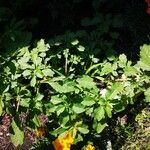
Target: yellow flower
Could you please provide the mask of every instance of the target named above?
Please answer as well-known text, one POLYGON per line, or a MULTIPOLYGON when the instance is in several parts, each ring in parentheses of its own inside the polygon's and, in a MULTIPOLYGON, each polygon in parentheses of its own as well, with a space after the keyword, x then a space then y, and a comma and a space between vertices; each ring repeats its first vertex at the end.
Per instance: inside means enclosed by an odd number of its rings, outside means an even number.
POLYGON ((88 146, 84 149, 87 150, 95 150, 95 147, 90 144, 88 144, 88 146))
POLYGON ((67 144, 73 144, 74 140, 71 133, 72 132, 68 132, 64 138, 64 140, 65 140, 67 144))
POLYGON ((57 138, 56 140, 52 142, 53 146, 54 146, 55 150, 64 150, 65 143, 64 143, 63 139, 57 138))
POLYGON ((65 136, 64 138, 58 138, 54 141, 52 143, 55 149, 56 150, 70 150, 72 143, 73 145, 74 140, 70 132, 68 132, 65 136))

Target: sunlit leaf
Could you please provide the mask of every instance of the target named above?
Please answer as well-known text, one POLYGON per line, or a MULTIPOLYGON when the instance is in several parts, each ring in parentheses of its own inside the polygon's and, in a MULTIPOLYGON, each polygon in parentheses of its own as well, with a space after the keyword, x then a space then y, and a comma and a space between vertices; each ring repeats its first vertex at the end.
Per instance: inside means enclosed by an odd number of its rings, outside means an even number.
POLYGON ((18 128, 18 126, 14 120, 13 120, 11 124, 13 131, 13 133, 11 133, 11 140, 15 146, 22 145, 24 141, 24 133, 22 128, 21 130, 19 126, 18 128))
POLYGON ((78 104, 74 104, 72 108, 75 113, 79 114, 85 111, 85 109, 82 105, 78 104))
POLYGON ((85 47, 81 46, 80 44, 77 48, 78 50, 83 52, 85 49, 85 47))
POLYGON ((144 44, 141 48, 140 46, 141 51, 140 52, 140 62, 139 60, 138 64, 141 68, 143 70, 150 71, 150 45, 148 45, 144 44))
POLYGON ((77 45, 79 42, 77 39, 71 42, 72 45, 77 45))
POLYGON ((94 98, 89 96, 86 96, 82 102, 80 103, 83 104, 85 106, 91 106, 95 104, 94 98))
POLYGON ((48 76, 53 77, 54 73, 51 69, 46 69, 42 70, 42 71, 45 76, 48 76))
POLYGON ((98 123, 96 129, 97 133, 101 133, 107 125, 105 122, 104 124, 98 123))
POLYGON ((80 126, 82 127, 78 127, 79 132, 83 133, 81 134, 85 134, 89 133, 89 129, 87 129, 87 126, 80 126))
POLYGON ((105 112, 104 107, 100 106, 101 107, 96 108, 94 112, 94 118, 98 121, 103 120, 101 119, 105 118, 105 112))
POLYGON ((2 97, 2 95, 0 95, 0 116, 1 116, 3 112, 3 108, 4 104, 2 100, 3 100, 2 97))
POLYGON ((145 101, 150 103, 150 88, 149 88, 145 91, 144 95, 145 93, 145 101))
POLYGON ((79 84, 79 86, 83 87, 88 89, 95 88, 95 83, 94 83, 92 78, 86 75, 85 74, 82 78, 78 78, 77 81, 79 84))
POLYGON ((30 84, 33 88, 36 84, 36 76, 33 76, 33 77, 30 82, 30 84))

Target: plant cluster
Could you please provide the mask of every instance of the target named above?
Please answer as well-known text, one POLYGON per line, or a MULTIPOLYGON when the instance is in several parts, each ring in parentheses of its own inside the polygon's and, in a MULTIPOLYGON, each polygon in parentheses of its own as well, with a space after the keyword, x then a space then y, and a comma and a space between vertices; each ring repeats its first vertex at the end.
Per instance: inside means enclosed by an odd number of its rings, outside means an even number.
MULTIPOLYGON (((64 136, 68 130, 72 132, 74 139, 74 144, 76 145, 80 142, 87 143, 83 140, 88 136, 94 139, 100 135, 105 128, 109 128, 108 119, 113 117, 112 115, 122 111, 129 105, 135 103, 140 94, 144 93, 145 97, 145 102, 150 102, 150 78, 149 74, 150 68, 150 45, 142 45, 140 53, 140 60, 135 64, 128 60, 124 54, 123 54, 118 57, 112 56, 104 60, 100 60, 86 50, 85 46, 80 44, 79 40, 75 39, 71 42, 66 44, 57 42, 45 44, 44 40, 40 40, 35 48, 25 47, 14 53, 12 57, 4 65, 4 70, 1 74, 3 81, 4 89, 1 93, 0 102, 0 115, 7 113, 13 117, 11 125, 13 131, 11 135, 11 140, 16 146, 23 144, 24 138, 24 133, 23 128, 25 127, 32 131, 44 126, 47 130, 47 133, 50 137, 49 141, 51 145, 53 139, 59 136, 64 136), (42 114, 49 118, 46 124, 40 122, 39 117, 42 114), (23 122, 20 117, 23 112, 27 116, 23 122)), ((45 135, 45 133, 40 135, 45 135)))

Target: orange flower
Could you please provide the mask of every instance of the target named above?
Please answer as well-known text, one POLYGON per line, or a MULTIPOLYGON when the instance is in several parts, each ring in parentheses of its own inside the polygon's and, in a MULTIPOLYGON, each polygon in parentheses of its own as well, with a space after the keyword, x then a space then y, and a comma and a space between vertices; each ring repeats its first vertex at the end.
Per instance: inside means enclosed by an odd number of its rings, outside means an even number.
POLYGON ((150 6, 150 0, 145 0, 145 1, 148 5, 149 8, 150 6))
POLYGON ((88 146, 84 149, 87 150, 95 150, 95 147, 90 144, 88 144, 88 146))
POLYGON ((56 140, 52 142, 53 146, 54 146, 55 150, 64 150, 64 149, 66 146, 66 144, 63 139, 57 138, 56 140))
POLYGON ((150 0, 145 0, 146 4, 147 2, 148 7, 146 11, 148 15, 149 14, 150 16, 150 0))
POLYGON ((74 140, 70 132, 68 132, 65 136, 64 138, 58 138, 54 141, 52 143, 55 149, 56 150, 70 150, 72 143, 73 145, 74 140))
POLYGON ((148 7, 146 12, 147 12, 148 15, 150 15, 150 7, 148 7))
POLYGON ((46 132, 46 131, 45 127, 39 127, 36 131, 36 137, 41 138, 39 137, 45 136, 46 132))

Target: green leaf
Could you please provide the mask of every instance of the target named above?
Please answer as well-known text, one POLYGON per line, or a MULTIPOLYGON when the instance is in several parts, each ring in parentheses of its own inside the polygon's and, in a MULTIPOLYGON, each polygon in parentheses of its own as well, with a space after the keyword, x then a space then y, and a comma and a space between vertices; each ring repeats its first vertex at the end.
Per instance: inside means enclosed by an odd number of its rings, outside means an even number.
POLYGON ((101 119, 105 118, 105 112, 104 107, 100 106, 101 107, 96 108, 94 112, 94 119, 96 119, 98 121, 103 120, 101 119))
POLYGON ((65 128, 60 127, 52 131, 50 131, 52 135, 54 135, 56 137, 59 135, 63 134, 66 130, 66 128, 65 128))
POLYGON ((65 83, 62 85, 62 93, 67 93, 75 91, 76 89, 75 85, 76 83, 72 81, 73 82, 69 81, 65 83))
POLYGON ((57 116, 58 116, 65 111, 65 106, 63 105, 59 105, 56 110, 57 116))
POLYGON ((39 69, 38 68, 35 72, 36 77, 41 78, 42 80, 43 76, 42 71, 39 69))
POLYGON ((150 88, 149 88, 144 92, 145 96, 145 102, 149 102, 150 104, 150 88))
POLYGON ((84 125, 80 127, 78 127, 79 132, 83 134, 85 134, 89 133, 89 129, 86 128, 89 126, 84 125))
POLYGON ((22 75, 25 77, 31 75, 31 71, 30 70, 26 70, 24 71, 23 71, 22 75))
POLYGON ((23 129, 20 129, 17 125, 15 121, 13 120, 11 124, 13 130, 13 134, 11 134, 11 140, 13 144, 17 147, 18 145, 22 145, 24 141, 24 134, 23 129))
POLYGON ((42 109, 43 103, 41 102, 35 102, 35 108, 41 111, 44 111, 42 109))
POLYGON ((67 82, 62 85, 58 84, 60 83, 49 81, 51 82, 48 82, 54 90, 55 90, 60 93, 67 93, 75 91, 77 88, 73 85, 75 85, 75 82, 67 82))
POLYGON ((80 45, 76 48, 80 51, 83 52, 85 49, 86 48, 80 45))
POLYGON ((117 83, 114 83, 110 89, 111 90, 107 90, 106 95, 106 99, 109 100, 116 99, 119 92, 120 93, 123 89, 123 84, 119 82, 115 82, 117 83))
POLYGON ((55 82, 48 82, 54 90, 55 90, 60 93, 64 92, 62 91, 62 87, 59 83, 55 82))
POLYGON ((44 52, 40 53, 39 56, 43 58, 46 57, 46 53, 44 52))
POLYGON ((83 137, 79 134, 77 134, 75 140, 75 144, 81 141, 83 141, 83 137))
POLYGON ((36 83, 36 76, 33 76, 33 77, 30 82, 30 85, 33 87, 35 87, 36 83))
POLYGON ((0 117, 2 115, 3 111, 3 107, 4 105, 2 100, 2 98, 3 100, 2 95, 0 95, 0 117))
POLYGON ((107 63, 104 64, 102 69, 101 70, 100 74, 101 76, 110 74, 111 73, 114 71, 114 67, 113 69, 112 64, 107 62, 107 63))
POLYGON ((94 98, 89 96, 86 96, 82 102, 80 103, 83 104, 85 106, 91 106, 95 104, 94 98))
POLYGON ((31 58, 34 64, 36 64, 36 62, 38 55, 38 50, 39 49, 35 48, 31 51, 31 58))
POLYGON ((48 108, 48 112, 50 113, 54 113, 56 110, 58 106, 50 106, 52 107, 48 108))
POLYGON ((126 63, 127 63, 127 59, 126 55, 123 54, 119 56, 119 66, 121 67, 125 67, 126 63))
POLYGON ((26 56, 22 57, 18 60, 18 64, 19 64, 21 69, 23 70, 27 69, 31 67, 27 62, 29 61, 29 57, 24 57, 26 56))
POLYGON ((97 133, 101 133, 107 125, 105 122, 104 124, 98 123, 96 127, 96 129, 97 133))
POLYGON ((41 101, 43 98, 45 96, 39 93, 38 92, 35 98, 35 101, 41 101))
POLYGON ((65 58, 67 58, 69 54, 69 49, 67 48, 63 50, 65 51, 63 53, 65 58))
POLYGON ((125 75, 128 76, 132 76, 136 74, 137 72, 137 71, 134 67, 127 64, 127 65, 124 70, 125 75))
POLYGON ((21 106, 25 107, 29 107, 30 103, 30 100, 32 99, 28 98, 21 98, 20 105, 21 106))
POLYGON ((42 65, 42 58, 38 57, 37 57, 34 62, 34 63, 36 66, 40 65, 38 66, 42 65))
POLYGON ((37 115, 34 115, 34 118, 32 120, 36 126, 36 127, 40 127, 40 123, 39 119, 37 115))
POLYGON ((63 102, 62 98, 61 98, 58 96, 52 96, 50 102, 54 104, 55 105, 63 102))
POLYGON ((71 42, 72 45, 77 45, 79 42, 77 39, 71 42))
POLYGON ((62 44, 63 43, 57 42, 53 44, 56 46, 58 46, 62 44))
POLYGON ((75 113, 79 114, 85 111, 85 108, 80 104, 74 104, 72 108, 75 113))
POLYGON ((50 47, 49 44, 45 44, 44 40, 42 39, 37 43, 37 47, 39 52, 43 52, 48 51, 50 47))
POLYGON ((29 63, 30 57, 26 56, 24 56, 22 57, 18 60, 18 62, 21 66, 22 65, 27 63, 28 61, 29 63))
POLYGON ((61 126, 62 127, 66 127, 64 126, 68 123, 69 119, 69 115, 65 116, 61 116, 59 120, 59 122, 61 126))
POLYGON ((83 87, 89 89, 97 87, 96 86, 92 78, 87 75, 83 75, 83 77, 77 79, 77 83, 78 82, 80 87, 83 87))
POLYGON ((48 76, 53 77, 54 73, 51 69, 46 69, 42 70, 42 71, 44 75, 44 76, 48 76))
POLYGON ((100 62, 99 64, 95 64, 90 67, 86 72, 87 75, 91 70, 95 69, 99 69, 98 68, 101 64, 100 62))
POLYGON ((86 109, 86 113, 89 117, 90 116, 93 114, 94 107, 88 107, 90 108, 86 109))
POLYGON ((112 116, 112 107, 109 105, 108 104, 105 108, 106 113, 109 118, 113 117, 112 116))
POLYGON ((150 71, 150 45, 144 44, 141 48, 140 46, 141 51, 140 52, 140 62, 139 60, 138 64, 141 68, 143 70, 150 71))
POLYGON ((65 78, 65 76, 57 76, 59 77, 54 77, 50 80, 54 82, 57 81, 63 81, 65 78))

